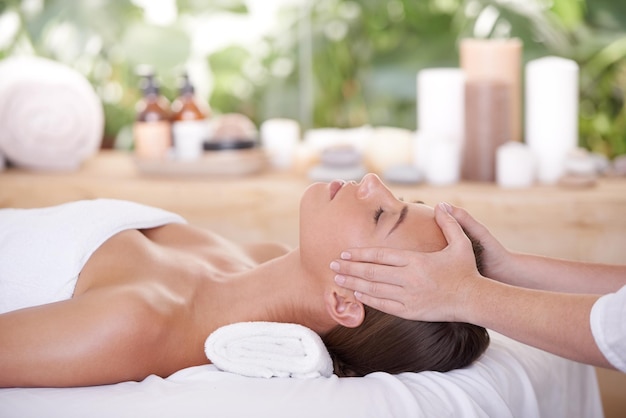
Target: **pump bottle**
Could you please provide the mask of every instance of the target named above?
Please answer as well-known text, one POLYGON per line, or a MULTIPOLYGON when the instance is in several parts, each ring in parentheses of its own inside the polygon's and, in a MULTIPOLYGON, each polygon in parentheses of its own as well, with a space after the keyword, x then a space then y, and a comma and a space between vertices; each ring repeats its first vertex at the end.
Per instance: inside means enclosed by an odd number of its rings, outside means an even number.
POLYGON ((210 115, 210 110, 208 105, 204 104, 197 100, 194 87, 189 78, 188 74, 183 74, 181 85, 179 88, 179 96, 172 102, 172 129, 175 153, 176 158, 180 160, 191 160, 199 158, 203 151, 203 143, 208 139, 209 133, 209 127, 208 122, 210 115))
POLYGON ((134 148, 137 158, 154 160, 167 158, 172 144, 171 123, 171 117, 169 107, 169 103, 165 97, 160 94, 159 86, 153 74, 150 73, 143 76, 141 83, 141 88, 143 96, 136 106, 136 118, 133 127, 134 148))

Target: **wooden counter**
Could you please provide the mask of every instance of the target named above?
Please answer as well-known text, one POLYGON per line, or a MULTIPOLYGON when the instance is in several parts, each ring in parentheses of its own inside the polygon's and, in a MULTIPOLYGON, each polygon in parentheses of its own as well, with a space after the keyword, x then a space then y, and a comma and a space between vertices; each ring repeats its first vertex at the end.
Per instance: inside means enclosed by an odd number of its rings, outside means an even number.
MULTIPOLYGON (((74 200, 102 197, 126 199, 160 207, 183 215, 189 222, 206 227, 237 241, 275 240, 296 246, 298 239, 298 208, 301 194, 311 182, 301 175, 268 171, 253 175, 234 177, 170 177, 141 174, 129 154, 116 151, 104 151, 84 163, 80 171, 65 173, 42 173, 12 168, 0 173, 0 207, 40 207, 74 200)), ((475 217, 485 223, 501 241, 512 249, 574 259, 607 262, 626 262, 626 178, 605 178, 594 187, 586 189, 567 189, 554 186, 538 186, 527 189, 502 189, 491 183, 465 183, 443 187, 423 185, 411 186, 392 185, 393 192, 407 200, 421 199, 431 206, 442 200, 466 207, 475 217)))

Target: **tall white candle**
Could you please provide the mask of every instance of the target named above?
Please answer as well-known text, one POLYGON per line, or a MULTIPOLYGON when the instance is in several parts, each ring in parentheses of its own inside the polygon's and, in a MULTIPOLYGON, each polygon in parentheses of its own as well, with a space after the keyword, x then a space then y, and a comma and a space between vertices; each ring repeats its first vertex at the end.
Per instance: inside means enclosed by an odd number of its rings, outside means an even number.
MULTIPOLYGON (((415 140, 415 149, 413 162, 416 167, 425 172, 426 166, 431 158, 430 153, 433 143, 440 141, 453 141, 460 149, 464 139, 464 96, 465 76, 463 70, 456 68, 432 68, 421 70, 417 75, 417 134, 415 140)), ((451 163, 461 164, 456 160, 445 162, 448 167, 451 163)))
POLYGON ((537 158, 538 166, 537 176, 540 182, 550 184, 556 182, 563 173, 563 165, 567 154, 578 146, 578 90, 579 68, 575 61, 557 57, 546 57, 531 61, 526 65, 525 110, 526 121, 525 126, 526 142, 537 158))
POLYGON ((457 68, 433 68, 421 70, 417 76, 417 127, 420 132, 441 133, 453 137, 462 138, 464 129, 464 89, 465 77, 463 71, 457 68))

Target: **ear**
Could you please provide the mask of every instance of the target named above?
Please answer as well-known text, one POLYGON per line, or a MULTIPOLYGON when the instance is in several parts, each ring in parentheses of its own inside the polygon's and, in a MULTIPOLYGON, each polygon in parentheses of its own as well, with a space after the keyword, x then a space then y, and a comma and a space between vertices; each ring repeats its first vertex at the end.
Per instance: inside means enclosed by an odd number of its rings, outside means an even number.
POLYGON ((350 296, 344 296, 335 290, 331 290, 325 297, 325 301, 326 307, 332 319, 341 325, 350 328, 355 328, 362 324, 365 314, 363 304, 354 298, 354 297, 351 293, 350 296))

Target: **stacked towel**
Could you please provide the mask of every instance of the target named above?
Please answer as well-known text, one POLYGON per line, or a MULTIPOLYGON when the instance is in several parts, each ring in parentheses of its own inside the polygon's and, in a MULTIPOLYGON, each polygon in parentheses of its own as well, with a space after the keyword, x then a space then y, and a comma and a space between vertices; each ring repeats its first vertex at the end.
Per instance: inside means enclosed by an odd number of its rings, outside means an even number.
POLYGON ((331 358, 319 335, 310 329, 301 325, 289 323, 261 322, 243 322, 229 325, 219 328, 208 337, 205 344, 205 352, 209 360, 217 367, 222 370, 250 377, 286 377, 303 378, 328 377, 332 375, 333 370, 331 358))
POLYGON ((16 165, 34 169, 55 170, 74 170, 88 157, 96 153, 101 144, 104 122, 104 114, 102 104, 92 87, 84 76, 76 71, 57 62, 42 58, 26 57, 9 57, 0 62, 0 150, 8 160, 16 165))

